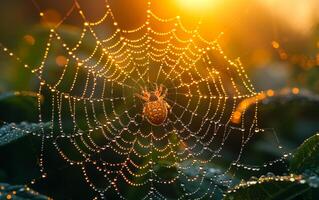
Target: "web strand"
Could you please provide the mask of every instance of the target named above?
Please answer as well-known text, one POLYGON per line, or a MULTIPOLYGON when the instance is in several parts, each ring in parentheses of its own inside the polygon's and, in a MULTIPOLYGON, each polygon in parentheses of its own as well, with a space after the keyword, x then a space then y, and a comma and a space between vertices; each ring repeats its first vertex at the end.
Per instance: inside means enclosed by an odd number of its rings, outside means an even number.
MULTIPOLYGON (((173 197, 179 199, 202 199, 208 197, 212 198, 220 190, 220 185, 231 186, 230 175, 235 167, 241 168, 240 161, 246 145, 262 129, 258 128, 258 95, 239 60, 231 60, 224 53, 217 40, 207 41, 199 33, 201 19, 194 29, 186 29, 179 16, 167 19, 159 17, 151 9, 151 1, 147 2, 146 21, 140 26, 131 30, 121 29, 107 1, 104 2, 106 12, 100 19, 90 22, 79 1, 75 0, 73 4, 62 20, 49 30, 48 41, 39 65, 28 64, 3 47, 3 51, 13 57, 39 79, 38 95, 46 96, 46 104, 42 104, 39 96, 38 103, 39 122, 49 121, 53 124, 49 133, 43 132, 39 135, 42 139, 40 167, 44 179, 47 175, 45 168, 45 143, 50 140, 60 156, 70 165, 78 166, 82 171, 83 177, 93 191, 97 192, 102 199, 115 193, 117 198, 126 199, 125 187, 139 189, 146 192, 142 198, 167 199, 169 194, 165 194, 165 187, 177 186, 184 193, 173 197), (136 97, 142 90, 153 91, 161 84, 169 91, 164 99, 170 107, 168 116, 164 123, 159 126, 152 126, 143 115, 144 102, 136 97), (207 178, 210 169, 205 168, 206 164, 218 162, 223 156, 226 144, 232 136, 237 138, 239 148, 234 158, 223 172, 207 178), (78 38, 71 46, 62 31, 65 21, 73 14, 79 15, 82 25, 78 38), (245 115, 249 106, 245 106, 238 122, 233 122, 236 110, 241 101, 248 98, 252 98, 253 115, 245 115), (56 56, 56 47, 61 51, 66 61, 62 66, 51 65, 49 61, 56 56), (159 165, 161 169, 174 171, 172 176, 165 177, 160 172, 159 165), (171 25, 168 31, 156 31, 154 27, 162 28, 162 24, 171 25), (105 24, 112 32, 101 36, 100 32, 105 24), (193 166, 198 166, 199 175, 194 175, 189 172, 193 166), (191 191, 183 182, 198 183, 191 191), (90 174, 92 169, 100 175, 99 179, 90 174), (89 50, 85 50, 86 41, 91 45, 89 50), (210 182, 208 186, 204 186, 206 181, 210 182)), ((41 17, 45 17, 37 3, 33 1, 41 17)), ((253 171, 258 171, 260 167, 248 167, 253 171)))

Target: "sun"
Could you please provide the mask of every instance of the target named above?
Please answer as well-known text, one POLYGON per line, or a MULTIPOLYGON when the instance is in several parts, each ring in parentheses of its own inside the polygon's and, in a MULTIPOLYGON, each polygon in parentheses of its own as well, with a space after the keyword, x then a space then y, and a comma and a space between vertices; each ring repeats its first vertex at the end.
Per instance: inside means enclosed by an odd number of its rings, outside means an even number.
POLYGON ((216 4, 216 1, 214 0, 178 0, 180 5, 188 9, 197 10, 201 10, 208 9, 212 7, 212 5, 216 4))

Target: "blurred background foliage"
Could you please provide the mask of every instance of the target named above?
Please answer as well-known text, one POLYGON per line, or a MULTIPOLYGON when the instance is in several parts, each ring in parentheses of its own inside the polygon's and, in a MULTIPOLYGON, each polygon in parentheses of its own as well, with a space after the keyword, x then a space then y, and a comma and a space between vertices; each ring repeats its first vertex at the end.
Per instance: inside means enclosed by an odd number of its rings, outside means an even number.
MULTIPOLYGON (((265 128, 264 134, 258 135, 253 140, 243 156, 246 163, 261 163, 278 158, 283 153, 277 150, 277 136, 284 151, 293 151, 306 139, 315 134, 319 129, 319 2, 315 0, 238 0, 212 1, 208 6, 191 8, 178 0, 154 1, 154 11, 164 17, 181 15, 186 25, 191 27, 201 14, 203 18, 202 34, 209 39, 215 39, 221 31, 225 34, 219 39, 227 55, 240 58, 258 91, 264 91, 266 95, 260 99, 259 116, 260 126, 265 128)), ((11 0, 2 0, 0 8, 0 42, 9 48, 30 63, 36 64, 40 62, 43 55, 37 49, 43 50, 47 38, 48 28, 58 22, 71 5, 72 1, 59 0, 55 1, 42 1, 38 3, 45 9, 47 20, 40 20, 37 11, 31 1, 11 0)), ((33 76, 18 63, 1 53, 0 58, 0 121, 20 123, 24 121, 31 123, 37 123, 37 102, 32 92, 36 91, 38 82, 33 76)), ((10 183, 14 185, 27 183, 40 176, 38 165, 40 139, 31 135, 26 136, 8 145, 0 146, 0 182, 10 183)), ((87 199, 95 196, 90 191, 82 177, 78 177, 80 170, 71 167, 60 159, 54 149, 47 146, 46 151, 50 165, 48 170, 51 175, 46 179, 38 181, 34 187, 37 191, 57 199, 87 199)), ((126 28, 134 28, 143 22, 145 17, 142 13, 146 8, 146 2, 142 0, 127 1, 123 0, 109 0, 121 27, 126 28)), ((104 11, 101 7, 102 0, 81 1, 92 15, 92 19, 101 17, 104 11)), ((285 164, 262 170, 257 176, 271 172, 277 175, 290 174, 289 168, 285 164)), ((73 25, 64 25, 63 30, 72 42, 73 34, 78 34, 78 28, 73 25)), ((239 172, 238 183, 241 178, 249 179, 251 175, 246 172, 239 172)), ((206 166, 214 173, 218 173, 216 166, 206 166)), ((134 199, 134 195, 139 194, 129 190, 127 195, 134 199)), ((56 64, 63 62, 63 57, 57 58, 56 64)), ((314 160, 317 164, 318 154, 315 154, 314 160)), ((70 24, 78 23, 71 20, 70 24)), ((194 171, 189 173, 196 173, 196 165, 194 171)), ((296 170, 299 174, 305 172, 296 170)))

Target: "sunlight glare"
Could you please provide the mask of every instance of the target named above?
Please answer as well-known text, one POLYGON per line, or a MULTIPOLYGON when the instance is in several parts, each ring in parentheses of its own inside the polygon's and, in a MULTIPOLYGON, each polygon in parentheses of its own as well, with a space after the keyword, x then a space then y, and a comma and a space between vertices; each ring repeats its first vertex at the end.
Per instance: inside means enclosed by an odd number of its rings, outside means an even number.
POLYGON ((201 10, 211 8, 211 7, 215 2, 216 4, 215 0, 179 0, 179 3, 184 7, 188 9, 197 10, 201 10))

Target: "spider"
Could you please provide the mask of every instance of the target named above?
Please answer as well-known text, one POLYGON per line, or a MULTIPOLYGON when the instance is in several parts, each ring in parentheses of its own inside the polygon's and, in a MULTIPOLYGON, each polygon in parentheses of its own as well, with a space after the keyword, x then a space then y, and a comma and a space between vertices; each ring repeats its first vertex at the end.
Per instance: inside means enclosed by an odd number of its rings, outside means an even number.
POLYGON ((159 88, 156 84, 156 88, 155 91, 148 92, 146 88, 142 90, 142 95, 138 94, 135 94, 136 96, 145 101, 143 109, 143 118, 146 117, 147 121, 151 124, 155 126, 159 126, 163 124, 166 120, 169 112, 170 106, 164 99, 165 98, 167 93, 167 88, 163 93, 163 87, 161 84, 159 88))

